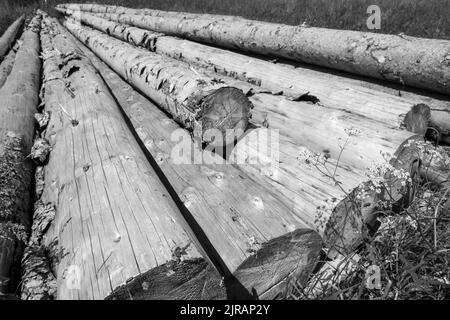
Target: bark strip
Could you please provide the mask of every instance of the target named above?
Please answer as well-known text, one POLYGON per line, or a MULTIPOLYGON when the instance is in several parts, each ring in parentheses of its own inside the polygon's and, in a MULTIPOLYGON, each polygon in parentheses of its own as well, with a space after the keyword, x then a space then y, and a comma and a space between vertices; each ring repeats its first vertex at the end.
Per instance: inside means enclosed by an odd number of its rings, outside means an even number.
POLYGON ((15 62, 9 76, 0 91, 0 184, 1 188, 0 199, 0 293, 16 292, 19 273, 20 262, 24 245, 27 239, 31 222, 31 201, 32 193, 31 188, 33 169, 32 163, 28 156, 31 151, 34 129, 34 114, 37 108, 40 79, 40 62, 39 53, 40 45, 39 40, 40 16, 36 15, 32 20, 24 33, 23 43, 16 55, 15 62))

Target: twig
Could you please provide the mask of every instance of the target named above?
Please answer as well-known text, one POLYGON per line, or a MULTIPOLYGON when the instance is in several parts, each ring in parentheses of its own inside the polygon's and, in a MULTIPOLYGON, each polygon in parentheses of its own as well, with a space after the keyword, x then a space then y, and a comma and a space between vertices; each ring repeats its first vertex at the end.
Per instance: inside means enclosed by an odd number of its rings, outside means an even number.
POLYGON ((72 125, 74 126, 78 125, 78 120, 77 120, 70 115, 60 103, 59 104, 59 105, 63 112, 68 116, 70 120, 72 125))

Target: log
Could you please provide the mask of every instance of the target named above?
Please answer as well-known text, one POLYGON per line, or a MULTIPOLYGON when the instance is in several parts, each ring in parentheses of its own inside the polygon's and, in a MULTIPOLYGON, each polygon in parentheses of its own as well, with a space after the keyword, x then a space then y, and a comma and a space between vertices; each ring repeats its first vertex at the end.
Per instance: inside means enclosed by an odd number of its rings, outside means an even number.
MULTIPOLYGON (((389 125, 351 113, 304 102, 291 101, 285 97, 264 93, 257 93, 250 96, 250 100, 255 107, 252 112, 251 123, 259 127, 265 127, 279 130, 280 134, 289 140, 288 145, 296 145, 298 150, 302 146, 307 148, 316 153, 326 153, 329 157, 330 170, 337 165, 346 172, 363 177, 366 169, 373 163, 384 162, 385 154, 393 155, 397 149, 403 142, 415 134, 406 130, 393 129, 389 125), (356 135, 348 135, 353 130, 358 130, 356 135), (345 144, 345 150, 341 149, 345 144)), ((290 156, 295 157, 299 156, 294 148, 290 156)), ((280 144, 281 155, 288 153, 282 150, 280 144)), ((231 82, 234 86, 239 87, 236 82, 231 82)), ((348 190, 351 186, 344 183, 348 190)), ((339 171, 339 175, 347 176, 339 171)), ((288 163, 284 160, 280 159, 284 163, 288 163)))
MULTIPOLYGON (((243 149, 241 157, 247 157, 254 158, 255 168, 245 168, 260 176, 269 175, 270 179, 266 183, 271 184, 283 194, 289 194, 288 198, 295 208, 300 203, 308 202, 303 199, 303 195, 308 188, 312 194, 317 193, 317 185, 334 183, 333 179, 324 179, 322 175, 298 164, 297 158, 301 150, 305 148, 312 152, 327 155, 327 175, 334 175, 339 182, 340 188, 330 186, 329 190, 336 189, 335 193, 329 191, 320 201, 308 199, 313 206, 309 209, 310 215, 314 208, 324 205, 325 200, 335 198, 342 199, 356 187, 366 179, 365 171, 374 163, 386 163, 386 157, 393 156, 401 145, 416 134, 407 130, 393 129, 387 124, 363 117, 359 115, 300 101, 292 101, 281 96, 258 91, 257 87, 223 76, 220 81, 241 89, 249 94, 249 99, 255 107, 252 111, 252 118, 250 122, 256 129, 240 140, 234 153, 240 153, 239 148, 243 149), (280 135, 278 139, 279 159, 265 159, 268 154, 277 154, 277 151, 268 151, 254 143, 262 139, 270 139, 270 135, 264 135, 265 128, 279 130, 280 135), (270 175, 274 168, 277 175, 270 175), (276 166, 270 170, 271 164, 276 166), (350 132, 357 130, 355 134, 350 132)), ((204 70, 197 69, 201 72, 208 72, 204 70)))
MULTIPOLYGON (((65 8, 76 11, 84 11, 94 13, 113 13, 118 14, 134 12, 134 14, 142 14, 154 16, 168 15, 175 16, 182 14, 192 17, 196 17, 197 14, 193 13, 174 11, 166 11, 150 9, 143 8, 135 9, 130 8, 121 6, 109 5, 102 5, 85 3, 83 4, 59 4, 56 6, 56 10, 65 8)), ((240 17, 226 15, 212 14, 204 14, 205 16, 212 17, 216 17, 221 19, 225 19, 232 20, 240 17)))
POLYGON ((25 19, 25 15, 22 15, 10 25, 4 33, 0 38, 0 63, 12 47, 17 37, 20 32, 25 19))
MULTIPOLYGON (((160 10, 151 15, 151 10, 147 9, 144 14, 140 14, 139 9, 130 9, 124 11, 120 9, 120 14, 127 19, 130 24, 156 31, 214 45, 303 62, 384 80, 391 81, 446 94, 450 94, 450 61, 449 50, 450 42, 446 40, 426 39, 400 35, 392 35, 353 31, 328 29, 303 26, 293 26, 236 18, 215 17, 211 15, 193 14, 165 14, 160 10)), ((114 8, 90 5, 89 10, 99 12, 114 13, 114 8)), ((84 5, 64 5, 65 9, 84 10, 84 5)))
POLYGON ((35 16, 24 33, 23 43, 16 55, 15 63, 7 80, 0 90, 0 182, 1 189, 0 198, 0 293, 16 292, 19 273, 20 261, 30 226, 31 198, 31 190, 33 166, 28 156, 31 151, 34 132, 34 115, 38 102, 40 78, 39 39, 39 30, 40 16, 35 16))
POLYGON ((135 130, 143 146, 155 158, 168 180, 195 220, 203 230, 223 264, 217 267, 225 277, 225 286, 229 272, 248 292, 255 292, 258 298, 267 299, 282 295, 287 291, 291 279, 296 278, 303 284, 314 267, 321 245, 320 237, 313 230, 305 230, 306 226, 303 217, 294 215, 278 198, 282 197, 257 184, 234 166, 226 163, 224 159, 211 153, 209 149, 202 150, 201 146, 191 140, 187 132, 143 96, 136 91, 84 46, 84 51, 89 57, 108 85, 135 130), (187 152, 181 155, 177 153, 182 149, 187 152))
POLYGON ((342 110, 387 123, 394 128, 398 128, 404 125, 406 115, 412 110, 415 105, 426 104, 430 109, 431 116, 427 123, 427 127, 432 127, 439 133, 437 138, 443 140, 450 135, 450 105, 435 99, 426 99, 420 96, 410 95, 406 97, 400 97, 388 92, 382 92, 365 87, 363 82, 352 81, 342 76, 334 76, 327 73, 301 68, 297 68, 284 64, 275 64, 271 62, 185 40, 130 26, 119 22, 127 22, 126 16, 108 13, 95 15, 83 12, 63 9, 58 10, 88 25, 134 45, 141 46, 157 53, 166 55, 209 70, 253 84, 274 93, 280 93, 296 100, 310 101, 326 107, 342 110))
POLYGON ((15 46, 11 49, 3 60, 0 64, 0 89, 4 84, 12 69, 15 61, 16 53, 16 52, 19 48, 19 42, 17 42, 15 46))
MULTIPOLYGON (((44 63, 44 84, 45 110, 51 115, 44 137, 50 143, 52 150, 44 171, 45 186, 39 200, 43 205, 54 207, 54 218, 47 228, 33 228, 43 232, 38 243, 49 252, 48 260, 56 280, 56 299, 95 299, 114 298, 117 293, 148 299, 216 298, 221 295, 220 277, 201 253, 201 249, 194 244, 187 226, 181 216, 179 208, 143 152, 127 126, 115 101, 102 79, 85 56, 61 31, 62 27, 54 20, 46 16, 43 22, 42 40, 44 63), (148 280, 145 286, 135 287, 136 280, 142 277, 148 280)), ((35 217, 44 222, 46 218, 35 213, 35 217)), ((26 291, 32 293, 35 288, 29 286, 26 291)))
POLYGON ((229 139, 241 136, 247 125, 250 113, 251 105, 247 98, 240 90, 215 83, 213 79, 199 75, 187 64, 134 47, 128 44, 110 37, 90 28, 84 28, 74 23, 65 22, 73 33, 83 33, 84 38, 97 54, 122 76, 153 100, 183 126, 192 131, 194 136, 206 144, 217 145, 229 143, 229 139), (206 137, 209 130, 220 130, 224 138, 220 141, 208 141, 206 137))
POLYGON ((11 71, 14 64, 16 52, 14 50, 10 50, 10 51, 0 65, 0 90, 4 83, 5 83, 7 78, 11 71))

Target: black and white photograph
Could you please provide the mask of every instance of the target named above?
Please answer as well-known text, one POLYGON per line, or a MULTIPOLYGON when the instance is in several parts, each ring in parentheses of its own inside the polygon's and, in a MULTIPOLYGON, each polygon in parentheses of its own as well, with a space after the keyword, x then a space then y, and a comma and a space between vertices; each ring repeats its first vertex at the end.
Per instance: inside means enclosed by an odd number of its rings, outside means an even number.
POLYGON ((282 318, 280 309, 300 310, 301 306, 326 301, 450 300, 450 0, 0 0, 0 309, 12 302, 18 308, 28 300, 108 300, 111 306, 122 300, 145 300, 143 307, 170 301, 165 307, 168 319, 229 319, 246 315, 252 319, 282 318))

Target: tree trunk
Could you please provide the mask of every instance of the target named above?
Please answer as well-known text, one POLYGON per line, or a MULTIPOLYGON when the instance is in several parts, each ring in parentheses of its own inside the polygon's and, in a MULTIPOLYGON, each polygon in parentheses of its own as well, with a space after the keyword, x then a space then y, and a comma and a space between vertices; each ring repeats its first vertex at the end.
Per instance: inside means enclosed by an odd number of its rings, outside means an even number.
POLYGON ((358 83, 347 81, 345 77, 339 77, 303 68, 296 68, 287 65, 277 64, 267 61, 177 38, 119 23, 115 21, 126 22, 126 16, 108 13, 102 14, 89 14, 84 12, 60 9, 65 14, 70 15, 84 23, 120 39, 161 54, 190 63, 239 80, 243 80, 275 93, 280 93, 296 100, 308 100, 329 108, 340 109, 372 119, 386 123, 395 128, 399 128, 405 121, 405 116, 415 105, 424 103, 429 106, 431 115, 427 125, 438 130, 441 140, 450 135, 450 107, 447 102, 412 95, 401 97, 367 88, 358 83), (109 21, 102 18, 114 20, 109 21))
MULTIPOLYGON (((302 217, 296 216, 268 190, 254 182, 234 166, 225 163, 224 159, 207 149, 202 151, 201 146, 191 141, 189 135, 154 105, 133 89, 123 80, 87 49, 84 49, 106 82, 136 131, 145 148, 151 153, 185 206, 204 233, 207 240, 202 243, 218 263, 217 267, 225 277, 225 284, 229 291, 239 291, 229 278, 235 277, 249 292, 255 291, 259 298, 272 298, 285 292, 291 278, 297 278, 304 283, 315 264, 320 248, 320 238, 313 230, 306 231, 302 217), (181 149, 186 152, 179 155, 181 149), (293 238, 298 241, 293 245, 293 238)), ((229 292, 229 298, 239 297, 239 292, 229 292)))
POLYGON ((23 43, 16 55, 15 63, 7 80, 0 90, 0 180, 1 191, 0 196, 0 293, 15 292, 19 275, 18 270, 23 250, 23 245, 29 232, 31 216, 31 189, 33 166, 28 156, 30 154, 34 132, 34 116, 38 102, 39 85, 40 81, 39 34, 40 16, 35 16, 24 33, 23 43))
POLYGON ((22 15, 16 20, 12 23, 0 38, 0 62, 1 62, 8 52, 13 45, 20 31, 25 19, 25 15, 22 15))
MULTIPOLYGON (((57 280, 57 299, 94 299, 113 298, 117 293, 134 295, 144 298, 192 299, 213 298, 220 294, 220 277, 202 256, 188 235, 189 231, 181 217, 179 209, 136 141, 123 119, 118 106, 102 79, 86 57, 61 31, 62 27, 54 20, 46 17, 43 24, 42 40, 44 61, 44 87, 45 109, 51 116, 44 136, 53 148, 44 171, 45 186, 39 202, 54 209, 54 220, 45 228, 32 228, 45 231, 36 241, 48 252, 48 259, 57 280), (135 282, 143 278, 147 280, 144 285, 136 287, 135 282)), ((40 210, 39 216, 35 210, 35 218, 45 222, 44 213, 49 210, 40 210)), ((33 293, 34 287, 28 287, 26 292, 33 293)))
MULTIPOLYGON (((340 167, 346 171, 364 177, 364 172, 370 164, 383 162, 386 154, 393 155, 397 149, 405 140, 415 134, 406 130, 393 129, 385 123, 366 118, 357 114, 300 101, 291 101, 285 97, 264 93, 256 93, 248 97, 255 107, 252 112, 251 123, 259 127, 266 127, 270 129, 277 129, 289 145, 296 144, 297 150, 293 148, 291 156, 297 157, 302 146, 307 148, 316 153, 325 153, 330 157, 329 164, 333 166, 338 162, 340 167), (349 136, 352 129, 357 130, 357 134, 349 136), (340 148, 345 144, 345 149, 340 148)), ((239 82, 222 79, 227 83, 236 87, 240 88, 239 82)), ((286 153, 281 149, 281 156, 286 153)))
POLYGON ((240 137, 247 126, 251 105, 246 96, 240 90, 216 83, 213 79, 198 75, 188 64, 136 48, 128 44, 110 37, 90 28, 66 21, 66 26, 80 38, 117 72, 154 101, 183 126, 192 131, 194 136, 211 145, 221 145, 228 142, 235 137, 240 137), (206 138, 209 130, 219 130, 224 138, 212 142, 206 138))
MULTIPOLYGON (((443 93, 450 94, 450 59, 449 52, 450 42, 446 40, 427 39, 398 35, 391 35, 352 31, 299 26, 293 26, 250 20, 241 18, 196 14, 176 14, 157 11, 153 14, 147 9, 144 14, 138 9, 123 10, 119 7, 118 12, 133 25, 164 33, 224 47, 289 59, 399 83, 443 93)), ((97 12, 106 12, 106 7, 100 5, 85 7, 81 5, 64 5, 64 8, 79 10, 87 9, 97 12)), ((109 5, 107 13, 115 13, 115 8, 109 5)))

